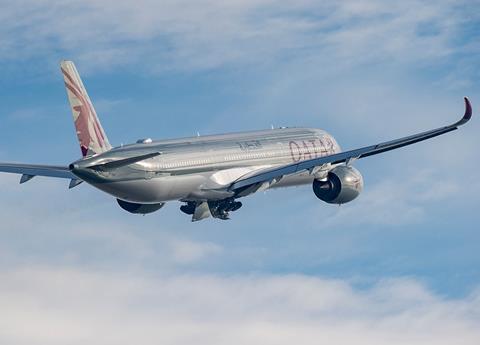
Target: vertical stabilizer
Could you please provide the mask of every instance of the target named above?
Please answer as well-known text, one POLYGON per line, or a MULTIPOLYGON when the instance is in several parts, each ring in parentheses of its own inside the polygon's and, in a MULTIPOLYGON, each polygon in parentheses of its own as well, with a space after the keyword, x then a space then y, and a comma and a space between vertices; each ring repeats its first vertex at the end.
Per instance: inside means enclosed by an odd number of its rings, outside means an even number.
POLYGON ((110 150, 111 146, 105 133, 98 119, 97 115, 79 75, 73 62, 69 61, 61 61, 61 69, 64 79, 68 97, 73 116, 76 131, 83 157, 89 156, 110 150))

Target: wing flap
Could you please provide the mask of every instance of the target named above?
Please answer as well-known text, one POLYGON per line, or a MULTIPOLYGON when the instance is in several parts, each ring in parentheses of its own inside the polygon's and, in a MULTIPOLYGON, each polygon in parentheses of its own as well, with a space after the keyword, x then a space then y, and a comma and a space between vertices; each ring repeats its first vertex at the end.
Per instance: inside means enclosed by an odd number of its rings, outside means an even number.
POLYGON ((417 134, 394 140, 381 143, 331 155, 313 159, 306 160, 276 168, 273 168, 245 178, 241 178, 233 183, 228 190, 237 191, 256 184, 272 181, 283 176, 293 174, 303 170, 308 170, 326 164, 337 164, 346 162, 352 159, 358 159, 378 154, 399 148, 432 138, 455 130, 460 126, 468 122, 472 116, 472 107, 470 101, 465 96, 465 112, 462 118, 453 124, 417 134))

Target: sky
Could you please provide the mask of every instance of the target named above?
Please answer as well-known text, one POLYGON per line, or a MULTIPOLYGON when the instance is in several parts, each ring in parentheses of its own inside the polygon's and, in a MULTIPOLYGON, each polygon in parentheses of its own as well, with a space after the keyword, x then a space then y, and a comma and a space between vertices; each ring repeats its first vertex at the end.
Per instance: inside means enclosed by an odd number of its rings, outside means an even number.
POLYGON ((464 113, 462 96, 469 96, 475 112, 471 122, 457 131, 419 144, 355 162, 365 179, 365 190, 357 200, 340 207, 318 201, 309 186, 263 192, 242 200, 245 205, 229 221, 207 220, 193 224, 174 201, 153 215, 135 216, 121 210, 113 198, 84 184, 68 191, 68 181, 40 177, 19 186, 19 176, 0 173, 0 344, 159 344, 278 344, 331 342, 338 344, 478 344, 480 340, 480 235, 478 230, 480 193, 478 148, 480 89, 480 1, 386 1, 377 0, 338 1, 214 0, 186 1, 0 0, 0 161, 66 165, 81 157, 58 63, 63 59, 74 60, 112 145, 116 146, 147 137, 158 139, 285 126, 321 127, 334 135, 344 149, 360 147, 452 123, 464 113))

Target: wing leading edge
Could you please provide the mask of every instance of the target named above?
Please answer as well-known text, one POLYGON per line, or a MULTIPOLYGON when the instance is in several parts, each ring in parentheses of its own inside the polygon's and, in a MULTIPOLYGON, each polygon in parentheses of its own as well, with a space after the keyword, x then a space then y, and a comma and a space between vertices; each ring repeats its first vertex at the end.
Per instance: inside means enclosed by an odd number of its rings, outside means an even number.
POLYGON ((449 132, 458 129, 458 127, 465 124, 471 119, 472 113, 472 109, 470 101, 465 96, 465 112, 462 118, 458 121, 451 125, 394 140, 381 143, 331 155, 299 162, 267 170, 246 178, 242 178, 232 183, 228 190, 235 191, 242 190, 250 186, 275 180, 287 175, 310 169, 327 164, 337 164, 347 162, 353 159, 358 159, 378 154, 399 148, 432 138, 449 132))

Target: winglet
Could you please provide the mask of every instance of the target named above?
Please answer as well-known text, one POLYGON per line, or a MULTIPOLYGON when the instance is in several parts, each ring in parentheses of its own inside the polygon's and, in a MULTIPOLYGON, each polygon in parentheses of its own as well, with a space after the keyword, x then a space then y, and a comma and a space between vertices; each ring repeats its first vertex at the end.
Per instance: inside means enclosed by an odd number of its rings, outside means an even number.
POLYGON ((456 126, 460 126, 466 123, 471 119, 472 115, 472 107, 470 102, 468 98, 466 97, 464 97, 465 105, 465 111, 464 115, 461 120, 460 120, 454 125, 456 126))

